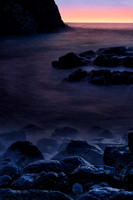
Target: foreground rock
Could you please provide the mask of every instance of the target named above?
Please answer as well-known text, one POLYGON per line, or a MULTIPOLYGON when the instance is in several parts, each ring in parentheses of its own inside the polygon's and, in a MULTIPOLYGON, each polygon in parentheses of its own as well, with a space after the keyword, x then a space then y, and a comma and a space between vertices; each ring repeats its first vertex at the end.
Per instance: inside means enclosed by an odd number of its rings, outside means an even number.
POLYGON ((11 1, 11 0, 4 1, 0 0, 0 27, 1 27, 0 31, 0 35, 23 34, 28 34, 39 33, 50 32, 62 29, 62 28, 66 28, 66 26, 61 19, 61 17, 57 7, 54 1, 55 0, 44 0, 46 1, 40 0, 32 0, 34 1, 28 0, 22 0, 24 1, 15 0, 11 1))
POLYGON ((27 200, 31 199, 38 200, 45 200, 43 199, 52 200, 71 200, 73 199, 68 196, 60 192, 56 191, 52 191, 38 190, 33 189, 35 190, 30 189, 32 190, 22 190, 24 191, 18 190, 4 189, 0 189, 0 196, 1 200, 9 200, 13 199, 18 200, 27 200))
POLYGON ((54 68, 63 69, 67 69, 76 68, 80 66, 85 66, 86 64, 86 62, 81 58, 74 53, 72 52, 73 53, 69 53, 61 57, 59 57, 59 61, 54 61, 53 60, 52 65, 54 68))
POLYGON ((36 161, 41 159, 45 159, 44 158, 42 154, 38 148, 30 142, 26 141, 18 141, 20 142, 13 143, 6 151, 1 157, 1 159, 6 159, 6 158, 8 159, 9 158, 15 161, 18 165, 23 166, 31 162, 36 161))
POLYGON ((64 151, 59 152, 59 153, 52 158, 52 159, 57 160, 61 160, 65 158, 65 157, 72 156, 79 156, 83 158, 89 162, 96 165, 97 163, 98 165, 103 163, 102 155, 102 151, 101 151, 97 148, 94 146, 90 145, 85 141, 77 141, 79 140, 75 141, 73 140, 69 142, 64 151))

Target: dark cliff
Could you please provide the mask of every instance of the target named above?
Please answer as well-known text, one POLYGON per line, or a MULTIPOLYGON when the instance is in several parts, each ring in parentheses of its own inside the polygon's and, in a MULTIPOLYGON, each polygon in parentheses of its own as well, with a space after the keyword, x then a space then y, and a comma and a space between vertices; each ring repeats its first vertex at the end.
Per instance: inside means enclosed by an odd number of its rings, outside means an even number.
POLYGON ((57 6, 54 1, 55 0, 0 0, 0 35, 7 35, 22 34, 43 33, 57 31, 66 27, 62 20, 57 6))

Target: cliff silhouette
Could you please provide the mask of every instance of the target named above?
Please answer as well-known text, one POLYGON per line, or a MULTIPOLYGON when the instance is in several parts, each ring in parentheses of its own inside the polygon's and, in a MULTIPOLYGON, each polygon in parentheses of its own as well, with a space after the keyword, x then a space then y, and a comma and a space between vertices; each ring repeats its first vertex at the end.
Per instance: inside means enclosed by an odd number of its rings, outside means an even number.
POLYGON ((66 26, 62 20, 57 6, 54 1, 55 0, 0 0, 0 35, 16 35, 25 34, 44 33, 51 32, 66 28, 66 26))

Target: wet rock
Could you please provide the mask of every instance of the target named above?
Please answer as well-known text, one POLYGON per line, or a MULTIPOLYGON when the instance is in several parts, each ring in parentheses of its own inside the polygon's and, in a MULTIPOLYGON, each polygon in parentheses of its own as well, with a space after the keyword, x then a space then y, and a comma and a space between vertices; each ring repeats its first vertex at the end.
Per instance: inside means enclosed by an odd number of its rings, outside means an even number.
POLYGON ((102 164, 103 162, 102 156, 102 152, 97 148, 94 146, 90 145, 85 141, 76 140, 78 141, 71 140, 73 141, 70 141, 64 151, 59 152, 59 153, 52 158, 53 159, 57 160, 61 160, 69 156, 79 156, 83 158, 89 162, 93 164, 102 164))
POLYGON ((120 177, 124 187, 125 188, 128 190, 133 190, 133 162, 130 163, 130 164, 123 169, 121 173, 121 177, 120 177))
POLYGON ((131 152, 133 152, 133 131, 130 131, 128 134, 128 145, 131 152))
POLYGON ((114 136, 111 130, 107 129, 104 129, 106 130, 102 130, 104 131, 99 134, 100 137, 109 138, 113 138, 114 136))
POLYGON ((78 136, 79 136, 80 133, 79 132, 77 129, 70 127, 62 127, 64 128, 59 128, 55 129, 55 130, 52 135, 52 137, 67 137, 74 138, 78 136))
POLYGON ((19 177, 19 178, 14 181, 13 180, 12 187, 14 189, 21 189, 19 190, 29 189, 33 187, 33 183, 37 175, 35 174, 23 174, 23 175, 19 177))
POLYGON ((99 200, 101 199, 97 198, 94 196, 88 193, 85 193, 81 195, 75 200, 99 200))
POLYGON ((20 142, 16 142, 11 145, 1 157, 1 159, 10 158, 15 161, 18 165, 23 166, 29 163, 37 160, 44 159, 43 155, 42 154, 37 147, 30 142, 26 141, 18 141, 20 142))
POLYGON ((106 48, 102 48, 97 51, 98 53, 107 54, 113 54, 118 56, 122 56, 127 55, 127 48, 124 46, 120 46, 118 47, 112 47, 106 48))
POLYGON ((123 59, 123 65, 126 67, 133 68, 133 56, 129 56, 123 59))
POLYGON ((61 57, 59 57, 59 59, 58 63, 54 61, 53 63, 52 61, 52 66, 59 69, 65 69, 76 68, 81 66, 85 66, 86 64, 86 62, 81 58, 74 53, 72 52, 73 53, 69 53, 61 57))
POLYGON ((68 173, 68 172, 72 172, 74 170, 78 167, 84 165, 88 165, 88 162, 82 158, 78 156, 69 156, 71 157, 66 157, 66 158, 60 161, 64 171, 68 173))
POLYGON ((54 191, 38 190, 34 189, 26 190, 18 190, 4 189, 0 189, 0 196, 1 200, 9 200, 13 199, 18 200, 27 200, 31 199, 38 200, 38 199, 41 200, 45 200, 43 199, 50 200, 72 200, 72 198, 58 191, 54 191))
POLYGON ((0 160, 0 176, 2 176, 7 175, 12 177, 16 176, 19 172, 18 167, 15 162, 10 159, 2 159, 4 160, 0 160))
POLYGON ((133 200, 133 192, 125 191, 121 191, 117 193, 112 195, 110 198, 110 200, 133 200))
POLYGON ((110 70, 92 70, 89 74, 90 78, 90 82, 94 84, 103 85, 109 83, 111 78, 111 74, 110 70))
POLYGON ((46 153, 50 153, 56 150, 58 147, 59 146, 57 141, 55 139, 51 138, 43 138, 37 141, 37 147, 42 151, 40 152, 46 153))
POLYGON ((94 65, 104 67, 114 67, 118 66, 122 63, 122 59, 118 57, 111 54, 109 55, 101 55, 97 56, 93 62, 94 65))
POLYGON ((57 173, 62 171, 62 167, 59 161, 51 160, 48 161, 44 160, 39 160, 41 161, 37 161, 29 164, 24 167, 22 171, 23 174, 28 173, 39 173, 43 171, 46 172, 57 172, 57 173))
POLYGON ((36 189, 51 190, 56 190, 56 186, 59 180, 58 176, 59 175, 54 172, 51 172, 47 173, 43 172, 40 174, 39 175, 34 182, 34 186, 36 189))
POLYGON ((72 188, 73 193, 77 195, 79 195, 83 193, 83 188, 81 184, 77 183, 75 183, 72 188))
POLYGON ((11 177, 7 175, 2 175, 4 176, 0 176, 0 187, 9 187, 11 182, 11 177))
POLYGON ((131 161, 132 163, 133 156, 132 152, 131 154, 128 148, 126 147, 128 146, 123 146, 119 147, 115 146, 109 146, 105 148, 103 160, 104 160, 104 164, 111 166, 125 166, 129 164, 131 161))
POLYGON ((67 81, 71 82, 75 82, 85 80, 87 78, 88 74, 87 72, 80 69, 74 72, 68 76, 67 81))
POLYGON ((79 54, 80 57, 83 57, 87 59, 90 59, 95 56, 95 52, 92 50, 88 50, 90 51, 86 51, 79 54))
POLYGON ((46 1, 39 0, 29 1, 31 0, 26 1, 26 0, 21 1, 17 0, 8 0, 6 1, 0 1, 0 25, 1 29, 0 30, 0 35, 6 35, 27 34, 31 34, 38 33, 51 32, 66 28, 66 26, 63 22, 60 15, 59 11, 54 1, 55 0, 44 0, 46 1))

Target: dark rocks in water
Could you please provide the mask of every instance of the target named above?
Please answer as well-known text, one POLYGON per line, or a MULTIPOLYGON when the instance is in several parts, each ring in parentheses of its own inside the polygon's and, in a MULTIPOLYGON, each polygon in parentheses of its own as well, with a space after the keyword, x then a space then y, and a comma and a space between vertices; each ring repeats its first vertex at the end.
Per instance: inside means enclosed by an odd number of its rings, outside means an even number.
POLYGON ((30 173, 39 173, 43 171, 46 172, 54 172, 59 173, 57 172, 62 172, 62 167, 59 161, 53 160, 54 161, 50 160, 49 161, 43 160, 39 160, 41 161, 37 161, 29 164, 24 167, 22 171, 23 174, 30 173))
POLYGON ((19 172, 18 167, 15 162, 10 159, 2 159, 4 160, 0 160, 0 176, 8 175, 8 176, 12 177, 16 176, 19 172))
POLYGON ((130 131, 128 134, 128 145, 131 152, 133 153, 133 131, 130 131))
POLYGON ((121 178, 121 182, 123 183, 124 188, 126 188, 128 190, 132 190, 133 192, 133 162, 130 163, 130 164, 123 169, 121 173, 121 177, 119 178, 121 178))
POLYGON ((76 141, 73 140, 69 142, 64 151, 59 152, 59 153, 52 158, 52 159, 57 160, 55 159, 60 160, 61 160, 69 156, 79 156, 83 158, 89 162, 93 164, 102 164, 103 162, 102 156, 102 152, 97 148, 94 146, 90 145, 85 141, 80 141, 78 140, 76 141))
POLYGON ((79 132, 77 129, 70 127, 62 127, 64 128, 60 128, 54 129, 56 130, 52 133, 52 137, 66 137, 75 138, 75 137, 79 136, 80 133, 79 132))
POLYGON ((103 130, 99 135, 100 137, 109 138, 113 138, 114 136, 111 130, 107 129, 103 130))
POLYGON ((77 183, 75 183, 72 188, 73 193, 77 195, 81 195, 83 192, 83 188, 81 184, 77 183))
POLYGON ((67 157, 59 162, 61 163, 63 170, 67 173, 69 173, 76 169, 78 167, 82 165, 88 165, 88 162, 82 158, 78 156, 71 156, 67 157))
POLYGON ((9 187, 11 182, 11 177, 7 175, 2 175, 4 176, 0 176, 0 187, 9 187))
POLYGON ((29 1, 23 0, 24 1, 18 0, 9 0, 3 1, 5 0, 0 0, 0 27, 1 27, 0 31, 0 35, 7 35, 26 34, 43 33, 47 32, 51 32, 66 28, 66 26, 63 22, 60 15, 58 8, 55 3, 54 0, 44 0, 46 1, 40 0, 32 0, 34 1, 28 0, 29 1))
POLYGON ((127 55, 127 48, 125 46, 122 46, 118 47, 112 47, 99 49, 98 52, 101 52, 105 54, 114 54, 118 56, 122 56, 127 55))
POLYGON ((27 190, 13 190, 8 188, 6 189, 0 189, 0 196, 1 200, 9 200, 13 199, 18 200, 27 200, 31 199, 38 200, 45 200, 43 199, 48 200, 72 200, 72 198, 67 195, 64 194, 58 191, 54 191, 40 190, 33 189, 27 190))
POLYGON ((123 65, 126 67, 133 68, 133 56, 128 56, 124 58, 123 61, 123 65))
POLYGON ((74 72, 68 76, 67 81, 71 82, 75 82, 83 80, 88 76, 88 73, 87 72, 80 69, 74 72))
POLYGON ((1 157, 1 159, 9 158, 15 161, 18 165, 23 166, 31 162, 36 161, 41 159, 45 159, 44 158, 42 154, 37 147, 30 142, 28 141, 18 141, 20 142, 16 142, 11 145, 1 157))
POLYGON ((123 167, 127 165, 132 162, 133 158, 133 154, 131 153, 130 152, 128 148, 126 147, 128 146, 123 146, 119 147, 115 146, 109 146, 105 148, 103 160, 104 160, 104 164, 107 165, 112 166, 116 166, 120 167, 119 166, 123 167))
POLYGON ((85 193, 81 195, 75 200, 100 200, 100 199, 88 193, 85 193))
POLYGON ((119 58, 119 57, 109 54, 111 55, 100 55, 96 57, 93 63, 94 65, 104 67, 114 67, 118 66, 122 63, 122 59, 119 58))
POLYGON ((93 70, 89 73, 90 79, 89 77, 89 82, 94 84, 103 85, 109 83, 110 83, 111 75, 112 75, 110 70, 93 70))
POLYGON ((86 64, 85 60, 84 62, 83 59, 76 55, 76 54, 72 52, 70 53, 69 53, 61 57, 59 57, 59 61, 54 61, 52 62, 52 66, 59 69, 67 69, 76 68, 81 66, 85 66, 86 64))
POLYGON ((50 153, 56 150, 58 147, 59 146, 57 141, 55 139, 51 138, 43 138, 37 141, 37 147, 42 151, 40 152, 46 153, 50 153))
POLYGON ((94 51, 92 50, 88 50, 90 51, 86 51, 79 54, 79 56, 87 59, 90 59, 96 55, 94 51))

